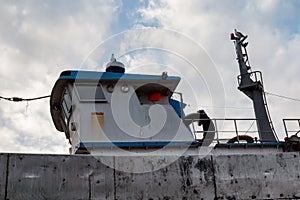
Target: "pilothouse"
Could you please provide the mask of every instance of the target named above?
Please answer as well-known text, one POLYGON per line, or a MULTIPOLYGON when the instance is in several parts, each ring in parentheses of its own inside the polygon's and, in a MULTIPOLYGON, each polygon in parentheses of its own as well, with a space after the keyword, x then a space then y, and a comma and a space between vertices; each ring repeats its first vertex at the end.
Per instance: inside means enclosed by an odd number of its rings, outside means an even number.
POLYGON ((160 75, 127 74, 123 64, 119 62, 112 56, 111 60, 108 64, 105 72, 79 71, 66 71, 62 72, 53 89, 51 97, 51 112, 54 123, 57 129, 65 132, 67 138, 72 146, 72 153, 83 153, 94 151, 98 149, 110 147, 133 148, 160 148, 166 146, 183 146, 198 145, 198 141, 190 130, 183 122, 182 118, 184 115, 182 107, 183 103, 171 98, 180 80, 180 77, 170 76, 165 72, 160 75))

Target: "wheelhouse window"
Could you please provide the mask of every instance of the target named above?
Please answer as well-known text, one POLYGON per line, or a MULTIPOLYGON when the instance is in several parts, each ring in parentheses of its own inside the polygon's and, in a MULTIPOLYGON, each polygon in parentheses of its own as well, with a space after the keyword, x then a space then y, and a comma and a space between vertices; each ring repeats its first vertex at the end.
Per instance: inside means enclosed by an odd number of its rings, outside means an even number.
POLYGON ((96 85, 86 84, 75 84, 75 90, 78 97, 80 101, 87 102, 105 102, 107 101, 103 92, 102 86, 100 84, 96 85))
POLYGON ((68 90, 69 89, 65 89, 64 91, 63 98, 61 103, 62 111, 61 113, 63 121, 64 121, 66 125, 67 124, 68 118, 69 118, 71 113, 72 101, 71 96, 68 90))

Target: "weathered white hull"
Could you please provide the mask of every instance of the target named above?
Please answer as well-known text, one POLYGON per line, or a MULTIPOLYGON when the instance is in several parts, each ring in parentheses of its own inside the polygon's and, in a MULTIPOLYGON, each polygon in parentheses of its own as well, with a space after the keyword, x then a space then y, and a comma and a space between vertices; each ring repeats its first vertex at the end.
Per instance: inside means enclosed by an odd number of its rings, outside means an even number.
POLYGON ((252 154, 232 155, 181 156, 166 166, 159 169, 142 173, 133 172, 136 166, 143 166, 148 169, 153 164, 148 160, 156 160, 159 164, 172 160, 175 156, 170 156, 146 158, 142 156, 106 156, 101 158, 111 161, 112 167, 103 164, 101 159, 90 155, 39 155, 17 154, 0 154, 0 199, 217 199, 277 199, 281 198, 292 199, 300 197, 299 187, 300 183, 300 153, 285 153, 252 154), (117 170, 115 170, 126 166, 128 171, 132 169, 133 173, 117 170))

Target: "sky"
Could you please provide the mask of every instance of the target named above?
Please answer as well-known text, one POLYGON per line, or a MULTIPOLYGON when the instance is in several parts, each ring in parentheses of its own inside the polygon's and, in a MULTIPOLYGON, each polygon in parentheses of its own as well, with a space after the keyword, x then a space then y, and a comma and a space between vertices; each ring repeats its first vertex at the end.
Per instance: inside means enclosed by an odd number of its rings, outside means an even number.
MULTIPOLYGON (((203 107, 211 118, 254 118, 251 101, 238 90, 236 77, 239 73, 234 46, 228 35, 236 28, 248 36, 248 50, 252 71, 262 70, 266 91, 284 96, 300 99, 299 75, 300 71, 300 2, 296 0, 238 0, 188 0, 132 1, 128 0, 86 1, 82 0, 70 1, 47 0, 43 1, 30 0, 18 1, 1 1, 0 14, 0 96, 29 98, 51 94, 51 90, 61 71, 68 69, 91 70, 103 71, 112 53, 125 64, 127 73, 141 73, 160 74, 165 70, 170 75, 177 75, 183 77, 177 91, 182 93, 187 104, 186 113, 192 113, 203 107)), ((64 134, 56 130, 51 119, 48 99, 27 102, 8 102, 0 99, 0 152, 67 154, 69 146, 64 134)), ((300 118, 300 102, 267 95, 269 107, 274 124, 280 139, 284 138, 282 118, 300 118)))

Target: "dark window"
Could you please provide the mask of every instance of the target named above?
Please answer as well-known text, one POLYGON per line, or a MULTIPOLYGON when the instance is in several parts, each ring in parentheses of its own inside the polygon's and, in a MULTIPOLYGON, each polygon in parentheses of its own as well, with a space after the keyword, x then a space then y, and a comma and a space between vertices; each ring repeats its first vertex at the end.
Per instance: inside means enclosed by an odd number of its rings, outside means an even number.
POLYGON ((64 90, 64 94, 61 104, 62 109, 61 116, 62 118, 65 123, 66 125, 68 120, 68 119, 71 113, 71 111, 72 101, 71 96, 68 90, 68 89, 66 89, 64 90))
POLYGON ((83 84, 75 84, 75 88, 77 95, 78 96, 80 101, 89 101, 87 102, 96 101, 106 101, 101 85, 97 85, 83 84))

